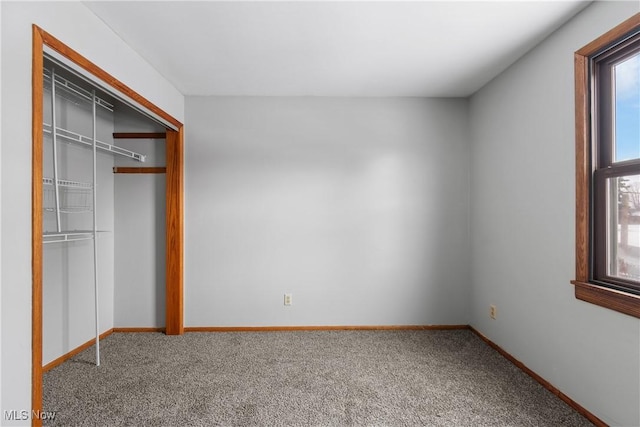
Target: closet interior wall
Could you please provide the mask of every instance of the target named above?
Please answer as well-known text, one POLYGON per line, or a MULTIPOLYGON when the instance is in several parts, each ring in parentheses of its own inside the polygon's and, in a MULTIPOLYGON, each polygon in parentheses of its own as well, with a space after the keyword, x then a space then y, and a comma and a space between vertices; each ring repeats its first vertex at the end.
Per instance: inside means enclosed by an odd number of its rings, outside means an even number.
MULTIPOLYGON (((114 327, 144 327, 161 328, 165 326, 166 246, 166 206, 165 173, 114 173, 115 197, 115 283, 114 327)), ((119 167, 166 167, 165 139, 117 139, 118 145, 146 155, 145 163, 141 164, 133 160, 122 157, 115 158, 115 165, 119 167)), ((115 114, 115 133, 164 133, 165 128, 130 109, 116 109, 115 114)))

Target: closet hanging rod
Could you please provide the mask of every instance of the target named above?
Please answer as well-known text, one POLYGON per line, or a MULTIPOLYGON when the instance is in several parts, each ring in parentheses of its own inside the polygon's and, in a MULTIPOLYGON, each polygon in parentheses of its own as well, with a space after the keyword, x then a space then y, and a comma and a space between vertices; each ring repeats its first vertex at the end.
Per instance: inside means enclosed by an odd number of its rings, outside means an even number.
POLYGON ((166 167, 113 167, 113 173, 116 174, 159 174, 166 173, 166 167))
MULTIPOLYGON (((92 94, 81 87, 69 81, 58 75, 55 76, 56 86, 59 88, 63 88, 72 93, 80 97, 89 102, 92 102, 92 94)), ((96 96, 96 104, 101 107, 111 112, 115 111, 114 110, 114 106, 110 103, 96 96)), ((45 81, 51 81, 51 72, 48 68, 44 68, 44 77, 45 81)))
POLYGON ((152 132, 148 133, 142 132, 128 132, 126 133, 113 133, 113 138, 116 139, 166 139, 166 132, 152 132))
MULTIPOLYGON (((142 162, 145 162, 146 156, 111 144, 96 140, 96 145, 98 149, 116 154, 142 162)), ((56 127, 56 136, 67 140, 71 142, 78 143, 90 147, 93 145, 93 139, 89 137, 70 131, 60 127, 56 127)), ((52 127, 50 124, 44 123, 43 128, 44 133, 52 134, 52 127)))

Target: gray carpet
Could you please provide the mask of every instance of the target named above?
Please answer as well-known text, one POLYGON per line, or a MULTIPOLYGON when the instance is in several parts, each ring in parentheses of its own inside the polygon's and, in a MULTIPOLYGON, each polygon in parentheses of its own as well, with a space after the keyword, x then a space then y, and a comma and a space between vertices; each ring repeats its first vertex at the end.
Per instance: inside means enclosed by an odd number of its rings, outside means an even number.
POLYGON ((45 425, 150 426, 211 426, 215 425, 264 426, 288 425, 307 426, 377 425, 398 426, 591 426, 588 421, 501 356, 468 330, 449 331, 355 331, 188 333, 182 336, 166 336, 160 333, 115 333, 104 340, 101 346, 102 366, 94 366, 94 347, 90 348, 44 375, 44 410, 58 412, 55 420, 45 425))

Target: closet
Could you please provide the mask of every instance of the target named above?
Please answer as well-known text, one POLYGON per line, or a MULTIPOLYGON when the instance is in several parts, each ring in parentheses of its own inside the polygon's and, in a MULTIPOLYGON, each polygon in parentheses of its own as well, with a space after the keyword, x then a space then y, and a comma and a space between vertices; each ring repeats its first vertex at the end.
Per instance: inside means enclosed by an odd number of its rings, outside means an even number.
POLYGON ((47 366, 90 340, 94 340, 96 347, 96 365, 100 364, 99 335, 118 326, 164 326, 165 258, 165 125, 78 73, 56 58, 45 56, 43 73, 42 128, 42 224, 43 366, 47 366))

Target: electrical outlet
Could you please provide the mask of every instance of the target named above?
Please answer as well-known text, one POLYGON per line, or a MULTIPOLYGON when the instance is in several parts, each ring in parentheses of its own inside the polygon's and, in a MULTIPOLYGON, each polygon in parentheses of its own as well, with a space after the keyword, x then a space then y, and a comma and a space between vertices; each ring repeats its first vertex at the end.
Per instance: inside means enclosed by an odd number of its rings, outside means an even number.
POLYGON ((490 308, 490 318, 495 320, 497 317, 497 309, 495 305, 491 305, 490 308))
POLYGON ((284 305, 287 306, 291 306, 292 304, 292 295, 291 293, 288 293, 284 294, 284 305))

